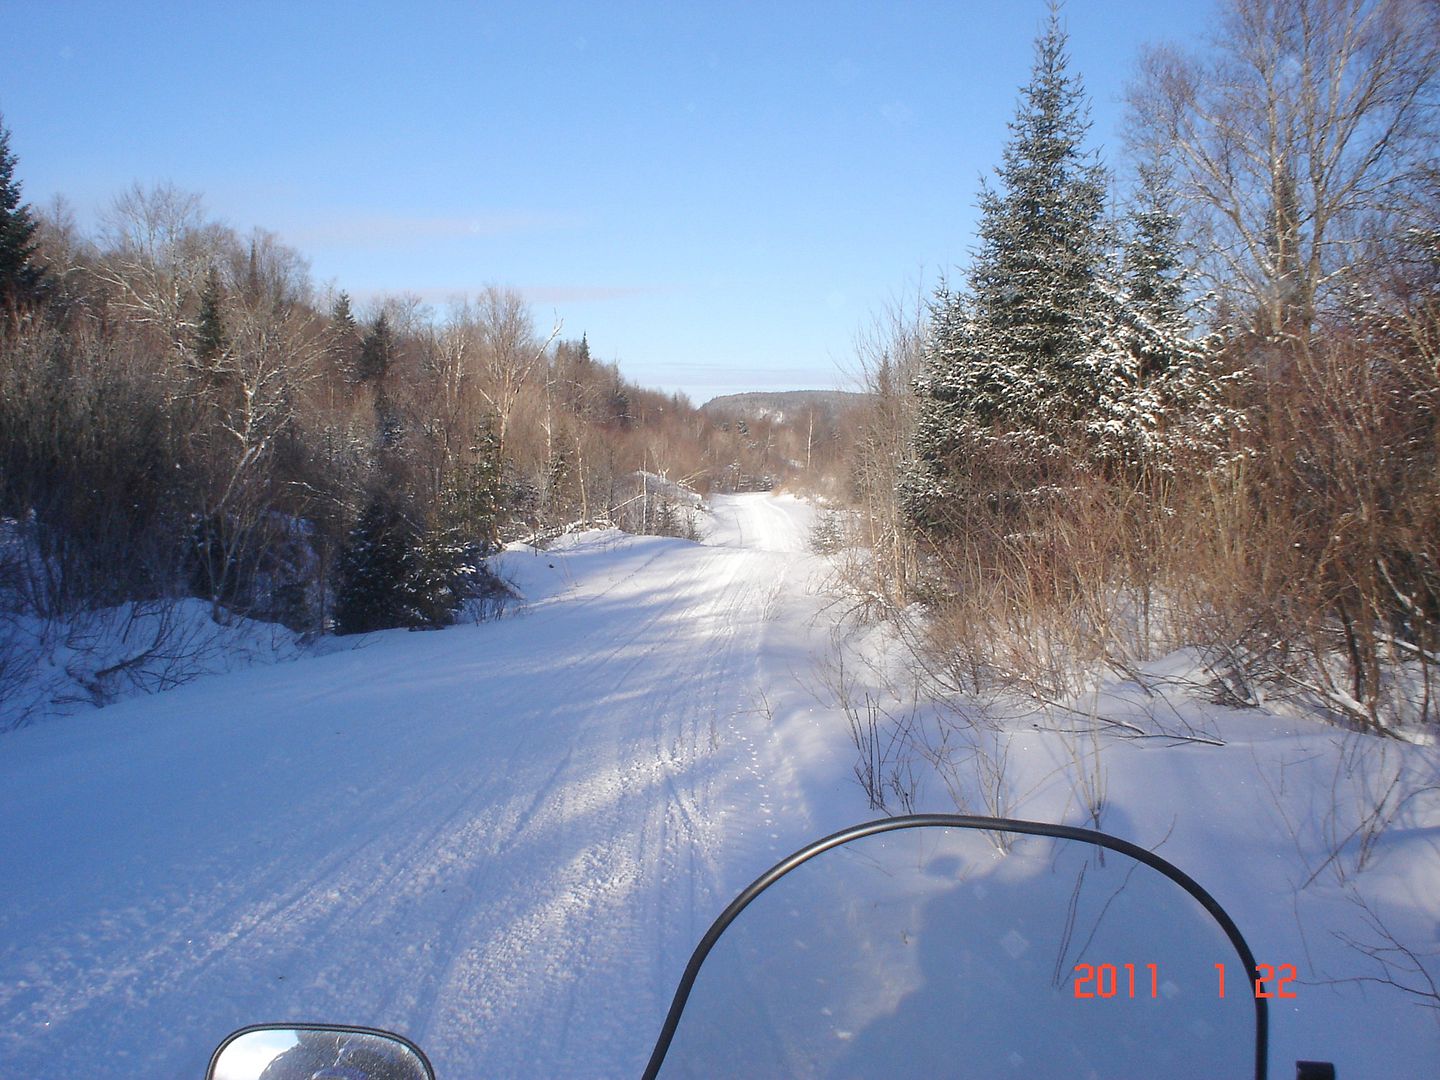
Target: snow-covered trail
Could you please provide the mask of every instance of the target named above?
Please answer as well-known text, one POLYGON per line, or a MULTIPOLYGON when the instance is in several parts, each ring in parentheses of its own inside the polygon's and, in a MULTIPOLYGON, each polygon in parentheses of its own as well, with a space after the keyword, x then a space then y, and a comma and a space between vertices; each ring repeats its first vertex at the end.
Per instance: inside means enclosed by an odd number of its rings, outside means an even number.
POLYGON ((518 617, 432 634, 385 633, 324 657, 212 679, 163 695, 11 734, 0 751, 0 1076, 201 1076, 208 1052, 228 1030, 252 1022, 287 1019, 376 1024, 409 1033, 428 1050, 441 1076, 637 1075, 690 948, 731 895, 777 858, 837 822, 834 804, 864 812, 847 774, 849 742, 825 737, 807 715, 803 683, 818 637, 812 581, 824 568, 804 551, 809 508, 794 499, 756 495, 718 499, 707 544, 591 533, 557 552, 506 556, 533 603, 518 617))
MULTIPOLYGON (((638 1075, 690 950, 725 902, 758 874, 802 843, 872 814, 852 774, 856 753, 835 690, 842 658, 848 691, 903 716, 953 724, 954 714, 907 697, 904 656, 883 625, 853 628, 839 645, 830 636, 838 615, 824 588, 831 565, 805 552, 811 509, 786 496, 748 495, 715 500, 705 544, 595 532, 499 559, 529 602, 500 621, 430 633, 391 632, 333 642, 329 654, 207 678, 177 690, 35 725, 0 737, 0 1078, 198 1078, 219 1039, 249 1022, 289 1020, 372 1024, 408 1033, 430 1052, 441 1078, 638 1075)), ((1103 829, 1157 850, 1205 885, 1235 917, 1262 963, 1297 965, 1300 996, 1272 1007, 1272 1071, 1281 1076, 1297 1056, 1336 1060, 1344 1077, 1424 1075, 1440 1046, 1440 1027, 1402 991, 1370 982, 1376 971, 1352 945, 1378 941, 1365 901, 1430 964, 1439 869, 1433 747, 1364 744, 1319 722, 1180 699, 1157 702, 1138 686, 1117 683, 1094 700, 1091 714, 1148 724, 1157 713, 1214 741, 1107 738, 1103 763, 1069 723, 1041 727, 1023 710, 1007 726, 975 729, 982 750, 946 781, 917 776, 919 810, 953 810, 950 782, 969 811, 997 807, 1018 817, 1086 824, 1086 800, 1103 796, 1103 829), (1350 824, 1380 811, 1402 772, 1413 789, 1360 870, 1350 824)), ((951 932, 923 954, 933 966, 971 939, 951 932)))

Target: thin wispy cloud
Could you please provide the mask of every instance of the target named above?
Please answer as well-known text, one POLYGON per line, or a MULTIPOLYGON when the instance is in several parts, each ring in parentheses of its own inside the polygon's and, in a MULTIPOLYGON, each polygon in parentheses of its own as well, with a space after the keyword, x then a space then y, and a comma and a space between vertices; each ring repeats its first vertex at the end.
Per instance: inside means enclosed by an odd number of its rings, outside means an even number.
MULTIPOLYGON (((540 305, 613 301, 673 291, 673 287, 645 285, 507 285, 503 287, 512 288, 530 303, 540 305)), ((441 307, 452 302, 474 297, 484 291, 484 285, 467 287, 439 286, 402 290, 398 293, 389 290, 360 288, 349 290, 353 299, 363 302, 383 299, 391 295, 401 295, 414 298, 425 304, 441 307)))
POLYGON ((568 229, 582 224, 577 216, 555 213, 533 212, 500 212, 461 216, 415 216, 384 214, 355 215, 324 220, 285 231, 287 241, 305 247, 343 247, 386 248, 444 240, 493 237, 568 229))
POLYGON ((670 291, 668 287, 656 286, 553 285, 521 286, 517 289, 529 302, 541 304, 609 301, 670 291))

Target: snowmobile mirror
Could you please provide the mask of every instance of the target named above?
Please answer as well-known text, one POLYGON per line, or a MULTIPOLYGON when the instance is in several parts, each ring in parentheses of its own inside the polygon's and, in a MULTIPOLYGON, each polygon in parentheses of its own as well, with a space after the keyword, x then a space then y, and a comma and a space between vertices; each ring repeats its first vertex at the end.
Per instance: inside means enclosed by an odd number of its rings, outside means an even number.
POLYGON ((403 1037, 384 1031, 358 1027, 280 1024, 247 1027, 228 1036, 212 1056, 205 1080, 435 1080, 435 1073, 421 1050, 403 1037))

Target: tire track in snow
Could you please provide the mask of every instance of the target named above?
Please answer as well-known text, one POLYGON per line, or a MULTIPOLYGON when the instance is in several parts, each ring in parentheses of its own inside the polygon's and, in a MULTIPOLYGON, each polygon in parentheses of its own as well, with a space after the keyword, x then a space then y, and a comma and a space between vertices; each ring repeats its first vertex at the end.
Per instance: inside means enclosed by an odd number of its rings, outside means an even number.
MULTIPOLYGON (((670 823, 679 808, 683 823, 699 815, 684 809, 675 780, 676 747, 700 742, 693 732, 705 710, 694 708, 698 690, 709 686, 712 701, 719 693, 718 681, 725 673, 726 649, 710 649, 701 671, 686 679, 673 670, 650 671, 650 681, 669 688, 646 696, 648 739, 632 734, 620 752, 602 768, 603 787, 614 788, 602 834, 611 837, 563 868, 546 886, 540 899, 514 914, 492 948, 471 957, 465 967, 485 977, 489 989, 500 997, 539 995, 540 1013, 523 1019, 531 1037, 559 1040, 564 1068, 595 1067, 596 1044, 569 1031, 579 992, 572 981, 543 977, 578 967, 585 982, 585 972, 601 973, 655 951, 656 937, 664 939, 662 912, 653 911, 620 927, 611 920, 645 868, 674 866, 679 851, 694 848, 694 827, 685 823, 674 837, 670 823), (566 920, 596 923, 613 932, 592 941, 585 956, 570 955, 566 920), (668 798, 656 800, 652 788, 662 778, 668 798), (564 1046, 577 1046, 577 1061, 566 1061, 564 1046), (639 943, 633 936, 648 924, 653 927, 639 943), (540 931, 559 922, 559 930, 547 936, 540 931), (515 964, 517 950, 525 955, 526 964, 515 964), (602 877, 614 888, 596 888, 602 877)), ((733 636, 736 610, 744 602, 733 585, 739 566, 728 552, 724 558, 707 555, 683 578, 710 584, 697 596, 676 577, 676 600, 667 607, 681 624, 709 620, 733 636), (722 610, 710 592, 727 601, 722 610), (717 568, 725 575, 716 586, 717 568)), ((588 796, 594 785, 582 783, 558 793, 557 814, 571 818, 593 811, 588 796)), ((623 693, 643 663, 633 663, 616 686, 623 693)), ((497 1055, 489 1052, 481 1058, 494 1068, 497 1055)), ((649 662, 658 646, 651 645, 641 659, 649 662)), ((693 913, 685 912, 686 922, 693 925, 693 913)), ((458 1002, 468 995, 451 995, 458 1002)))
MULTIPOLYGON (((232 686, 264 685, 268 715, 216 682, 106 712, 137 726, 131 783, 153 790, 158 813, 195 819, 193 851, 163 832, 174 857, 147 876, 116 874, 112 891, 75 892, 89 870, 80 854, 64 860, 52 887, 69 898, 63 923, 27 915, 38 931, 0 953, 1 1056, 24 1075, 198 1075, 213 1042, 240 1023, 290 1018, 390 1025, 419 1037, 444 1075, 613 1075, 638 1071, 690 947, 732 892, 770 862, 779 768, 764 718, 747 711, 761 676, 759 650, 791 564, 787 556, 739 548, 627 539, 613 560, 599 559, 572 589, 523 617, 440 635, 387 635, 369 649, 275 669, 232 686), (157 748, 184 735, 193 716, 234 725, 233 776, 210 782, 166 771, 157 748), (187 703, 172 722, 145 714, 169 701, 187 703), (130 1057, 96 1051, 131 1046, 130 1057)), ((744 538, 775 548, 791 517, 759 497, 724 508, 744 538)), ((53 797, 81 804, 124 798, 82 771, 53 797)))

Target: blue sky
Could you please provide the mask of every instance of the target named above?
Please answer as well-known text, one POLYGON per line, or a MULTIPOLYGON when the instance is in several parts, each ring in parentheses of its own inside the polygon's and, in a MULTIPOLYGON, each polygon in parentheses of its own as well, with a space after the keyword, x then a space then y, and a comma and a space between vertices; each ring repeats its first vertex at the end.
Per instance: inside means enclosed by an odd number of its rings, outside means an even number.
MULTIPOLYGON (((317 284, 333 283, 359 298, 413 292, 435 305, 493 282, 522 290, 546 330, 554 318, 635 381, 702 400, 723 392, 848 385, 854 335, 886 303, 964 262, 972 239, 977 179, 996 165, 1045 7, 1042 0, 980 0, 946 3, 421 3, 77 3, 0 0, 0 102, 29 202, 64 194, 85 224, 129 184, 166 181, 203 195, 209 214, 240 229, 269 228, 308 256, 317 284)), ((1121 95, 1141 43, 1195 40, 1214 16, 1210 0, 1070 0, 1065 9, 1073 60, 1093 98, 1094 142, 1118 161, 1121 95)))

